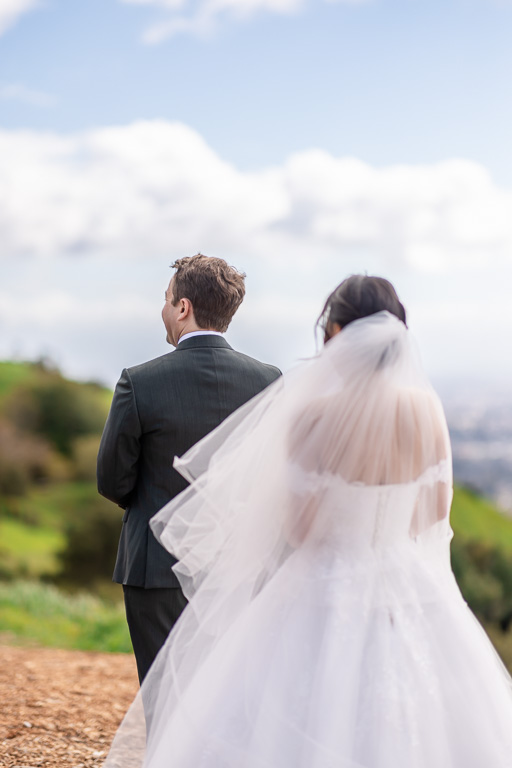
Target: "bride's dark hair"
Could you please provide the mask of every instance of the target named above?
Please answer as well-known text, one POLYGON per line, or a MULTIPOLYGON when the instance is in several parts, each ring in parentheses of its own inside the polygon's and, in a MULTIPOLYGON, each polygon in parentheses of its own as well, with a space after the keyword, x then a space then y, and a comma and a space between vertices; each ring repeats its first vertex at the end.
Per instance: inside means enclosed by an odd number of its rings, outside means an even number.
POLYGON ((317 320, 317 325, 324 331, 324 340, 327 341, 332 336, 331 329, 333 324, 337 324, 342 328, 354 321, 386 310, 406 324, 406 312, 392 284, 384 278, 364 275, 352 275, 339 284, 326 300, 324 307, 317 320))

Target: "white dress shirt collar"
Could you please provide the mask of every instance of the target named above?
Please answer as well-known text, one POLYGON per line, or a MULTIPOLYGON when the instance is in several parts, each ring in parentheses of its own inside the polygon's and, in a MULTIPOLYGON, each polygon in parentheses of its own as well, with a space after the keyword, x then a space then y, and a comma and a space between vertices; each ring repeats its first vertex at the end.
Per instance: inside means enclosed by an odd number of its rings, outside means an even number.
POLYGON ((178 344, 185 340, 196 336, 207 335, 213 335, 222 336, 224 335, 220 332, 209 330, 197 330, 199 331, 190 332, 185 334, 178 339, 178 344))

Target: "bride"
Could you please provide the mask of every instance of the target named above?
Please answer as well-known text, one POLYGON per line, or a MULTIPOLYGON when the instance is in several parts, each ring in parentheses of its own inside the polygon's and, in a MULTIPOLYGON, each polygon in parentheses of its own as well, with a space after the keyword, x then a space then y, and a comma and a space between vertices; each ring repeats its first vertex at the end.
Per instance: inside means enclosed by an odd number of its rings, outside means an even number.
POLYGON ((106 766, 161 768, 479 768, 512 766, 512 682, 486 636, 464 602, 451 572, 449 511, 452 491, 450 443, 441 403, 425 377, 405 322, 405 312, 391 284, 381 278, 353 275, 330 295, 321 317, 326 343, 321 353, 252 400, 173 465, 192 485, 153 517, 152 529, 162 544, 180 559, 175 569, 190 603, 154 664, 113 743, 106 766))

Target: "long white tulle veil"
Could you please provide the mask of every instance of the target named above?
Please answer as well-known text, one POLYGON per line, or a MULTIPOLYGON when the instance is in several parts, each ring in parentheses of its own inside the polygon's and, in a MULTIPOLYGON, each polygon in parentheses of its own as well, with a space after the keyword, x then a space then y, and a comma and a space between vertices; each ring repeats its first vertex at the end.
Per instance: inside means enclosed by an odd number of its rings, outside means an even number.
MULTIPOLYGON (((151 520, 152 533, 179 561, 174 570, 190 603, 156 660, 115 738, 105 766, 164 768, 330 768, 463 766, 464 749, 454 750, 449 731, 465 728, 490 708, 495 722, 493 768, 506 765, 501 749, 512 744, 500 729, 499 718, 512 716, 510 680, 463 601, 451 573, 449 512, 452 492, 450 441, 442 406, 423 371, 413 339, 403 323, 385 311, 350 324, 326 344, 320 354, 281 378, 225 421, 173 465, 191 484, 151 520), (484 658, 482 675, 494 677, 491 705, 482 695, 474 679, 471 685, 481 704, 463 703, 470 695, 457 685, 457 664, 470 664, 473 657, 484 658), (469 645, 456 637, 459 626, 469 645), (460 712, 450 720, 453 702, 460 712)), ((469 751, 465 767, 476 765, 469 751)))

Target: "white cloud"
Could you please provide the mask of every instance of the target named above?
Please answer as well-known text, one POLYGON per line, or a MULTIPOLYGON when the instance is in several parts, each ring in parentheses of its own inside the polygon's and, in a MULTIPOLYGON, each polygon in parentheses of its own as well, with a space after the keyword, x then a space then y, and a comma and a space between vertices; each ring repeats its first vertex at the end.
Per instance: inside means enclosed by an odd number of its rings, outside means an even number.
POLYGON ((174 9, 183 5, 184 0, 119 0, 126 4, 134 5, 153 6, 165 9, 174 9))
POLYGON ((170 258, 201 249, 208 253, 254 256, 277 253, 292 263, 313 253, 326 256, 363 253, 366 263, 400 264, 427 272, 441 273, 462 266, 512 263, 512 192, 497 187, 483 167, 468 160, 450 160, 430 166, 393 166, 378 169, 353 158, 337 158, 317 149, 294 154, 281 166, 243 173, 220 158, 195 131, 182 124, 154 121, 66 136, 17 131, 0 131, 0 234, 3 258, 73 256, 79 254, 138 259, 166 255, 170 258))
POLYGON ((178 34, 185 33, 200 37, 206 36, 213 32, 214 28, 212 21, 207 14, 199 14, 194 17, 175 16, 168 20, 158 22, 147 27, 142 36, 143 42, 149 45, 155 45, 178 34))
POLYGON ((44 286, 48 289, 40 293, 35 292, 28 274, 20 295, 20 286, 17 293, 0 291, 0 358, 36 359, 42 356, 49 357, 68 374, 83 379, 95 378, 113 385, 123 367, 169 351, 158 312, 159 308, 134 292, 124 291, 102 298, 95 297, 93 285, 82 282, 78 291, 69 286, 44 286))
POLYGON ((302 226, 319 240, 340 248, 353 244, 378 249, 387 256, 388 261, 403 260, 420 269, 439 271, 458 263, 464 265, 481 263, 490 258, 496 261, 510 260, 512 244, 512 193, 495 187, 486 169, 468 160, 450 160, 430 166, 395 166, 377 169, 354 159, 336 159, 321 151, 309 151, 291 158, 286 166, 292 199, 292 209, 301 211, 302 226))
POLYGON ((0 36, 16 23, 19 17, 35 8, 40 4, 40 0, 0 0, 0 36))
POLYGON ((7 84, 0 87, 0 100, 7 101, 17 101, 35 107, 46 108, 54 105, 55 101, 53 96, 45 92, 32 89, 20 84, 7 84))
POLYGON ((148 253, 188 252, 193 242, 204 248, 236 249, 248 239, 264 232, 287 211, 287 197, 276 172, 270 170, 255 174, 242 174, 220 159, 196 133, 183 125, 154 122, 136 124, 122 128, 111 128, 69 137, 21 132, 0 132, 0 232, 7 254, 46 256, 98 252, 139 258, 148 253))
POLYGON ((167 352, 160 315, 164 288, 170 276, 168 266, 177 257, 200 251, 224 257, 248 273, 248 295, 229 332, 236 347, 285 368, 314 349, 312 327, 326 295, 349 272, 376 272, 392 279, 409 309, 412 326, 418 330, 429 371, 454 373, 486 370, 493 375, 511 364, 503 354, 501 340, 512 333, 509 288, 512 278, 512 192, 497 186, 483 167, 467 160, 452 160, 428 166, 396 166, 377 168, 353 158, 337 158, 315 148, 297 153, 278 166, 245 173, 221 159, 196 132, 183 124, 153 121, 69 135, 0 130, 0 356, 50 354, 69 373, 86 378, 93 375, 113 383, 121 368, 167 352), (488 339, 498 339, 498 350, 488 339))
MULTIPOLYGON (((163 18, 147 27, 143 34, 143 41, 149 45, 157 44, 176 35, 185 33, 200 36, 204 36, 212 33, 220 21, 225 19, 246 20, 258 13, 262 12, 286 15, 295 13, 305 6, 308 0, 199 0, 194 3, 188 0, 118 0, 123 3, 133 5, 153 6, 166 12, 163 18)), ((326 0, 326 2, 343 3, 349 5, 359 5, 365 3, 369 0, 326 0)))

